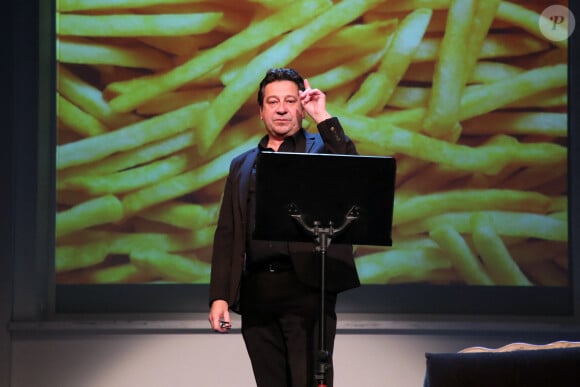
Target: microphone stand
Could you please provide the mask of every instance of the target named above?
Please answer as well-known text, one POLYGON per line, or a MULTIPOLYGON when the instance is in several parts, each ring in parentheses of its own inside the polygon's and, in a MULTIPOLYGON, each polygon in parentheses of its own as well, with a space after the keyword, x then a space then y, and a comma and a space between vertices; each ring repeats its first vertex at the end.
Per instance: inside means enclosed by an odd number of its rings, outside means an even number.
POLYGON ((319 387, 326 387, 326 373, 330 366, 329 361, 331 356, 326 347, 326 335, 325 330, 326 326, 325 317, 325 278, 326 254, 333 237, 338 235, 344 231, 352 222, 358 219, 360 210, 358 206, 354 205, 346 212, 344 223, 335 229, 331 220, 326 227, 322 227, 321 222, 317 220, 313 221, 313 226, 308 226, 304 220, 302 213, 295 203, 293 203, 288 206, 289 215, 299 223, 306 232, 313 236, 316 244, 315 251, 320 253, 321 272, 320 285, 320 336, 319 347, 317 355, 317 368, 315 372, 315 377, 319 387))

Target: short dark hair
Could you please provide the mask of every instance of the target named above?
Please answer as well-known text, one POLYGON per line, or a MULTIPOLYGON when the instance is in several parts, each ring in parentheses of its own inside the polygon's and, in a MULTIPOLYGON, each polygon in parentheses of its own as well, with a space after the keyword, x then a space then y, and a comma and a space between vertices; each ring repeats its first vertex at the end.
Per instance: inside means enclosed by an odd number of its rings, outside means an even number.
POLYGON ((268 70, 260 85, 257 98, 259 106, 262 107, 264 98, 264 90, 266 85, 275 81, 289 80, 297 84, 299 90, 305 90, 304 80, 300 74, 296 70, 289 68, 273 68, 268 70))

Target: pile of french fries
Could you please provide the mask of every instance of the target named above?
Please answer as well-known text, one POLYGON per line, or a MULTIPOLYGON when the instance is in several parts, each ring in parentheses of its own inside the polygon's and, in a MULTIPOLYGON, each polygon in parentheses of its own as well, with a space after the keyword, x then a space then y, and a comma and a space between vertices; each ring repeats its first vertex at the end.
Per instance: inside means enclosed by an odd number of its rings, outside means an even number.
MULTIPOLYGON (((257 87, 267 68, 294 67, 309 80, 310 84, 326 92, 330 112, 339 118, 362 155, 393 155, 398 161, 391 247, 356 246, 356 264, 363 284, 411 283, 544 286, 566 286, 569 282, 567 200, 567 41, 551 41, 541 34, 538 23, 542 10, 555 1, 443 0, 84 0, 57 0, 57 95, 58 109, 56 255, 57 284, 142 283, 209 283, 212 240, 230 159, 255 145, 264 133, 255 99, 257 87)), ((305 120, 304 127, 315 132, 314 124, 305 120)))

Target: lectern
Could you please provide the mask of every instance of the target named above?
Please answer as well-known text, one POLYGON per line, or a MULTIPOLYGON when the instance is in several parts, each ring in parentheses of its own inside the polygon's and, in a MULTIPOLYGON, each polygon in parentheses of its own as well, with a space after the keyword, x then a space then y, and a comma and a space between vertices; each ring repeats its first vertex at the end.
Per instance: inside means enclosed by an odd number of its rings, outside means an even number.
POLYGON ((256 217, 253 238, 262 240, 314 242, 316 251, 320 257, 321 270, 320 289, 320 340, 317 357, 318 363, 315 377, 319 386, 326 386, 326 372, 329 366, 330 355, 327 350, 325 339, 325 264, 327 248, 331 243, 392 246, 391 234, 396 164, 393 157, 373 156, 272 152, 262 152, 258 155, 256 167, 256 217))

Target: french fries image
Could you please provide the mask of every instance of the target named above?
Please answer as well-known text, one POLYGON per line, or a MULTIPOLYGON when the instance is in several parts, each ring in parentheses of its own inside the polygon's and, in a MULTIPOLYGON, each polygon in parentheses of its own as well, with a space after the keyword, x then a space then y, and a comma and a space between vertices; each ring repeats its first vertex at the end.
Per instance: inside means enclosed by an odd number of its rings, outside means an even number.
POLYGON ((114 37, 134 37, 143 36, 143 30, 154 36, 178 36, 207 33, 216 28, 223 14, 218 12, 211 13, 182 14, 158 15, 91 15, 69 14, 59 14, 59 34, 63 36, 74 36, 93 37, 97 36, 114 37))
MULTIPOLYGON (((242 0, 235 2, 203 2, 182 0, 57 0, 57 171, 56 258, 57 284, 139 283, 208 283, 211 245, 230 159, 257 144, 263 133, 255 101, 257 84, 268 67, 294 67, 327 94, 329 111, 338 116, 361 154, 394 156, 398 161, 391 247, 355 246, 357 268, 363 284, 411 283, 528 286, 564 286, 568 284, 567 120, 567 41, 554 42, 543 36, 537 24, 543 9, 554 3, 549 1, 419 0, 242 0)), ((305 119, 304 126, 312 131, 312 123, 305 119)))

